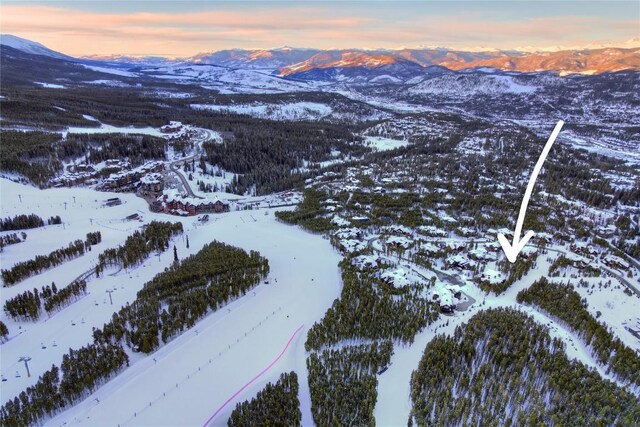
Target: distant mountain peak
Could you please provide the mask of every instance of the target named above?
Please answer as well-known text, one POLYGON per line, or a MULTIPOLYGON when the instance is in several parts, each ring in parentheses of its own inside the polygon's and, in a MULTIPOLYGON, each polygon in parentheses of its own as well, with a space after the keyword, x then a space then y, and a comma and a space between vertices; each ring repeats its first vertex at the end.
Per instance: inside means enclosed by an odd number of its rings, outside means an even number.
POLYGON ((61 59, 74 59, 71 57, 50 49, 39 43, 10 34, 0 34, 0 45, 13 48, 29 54, 40 55, 61 59))

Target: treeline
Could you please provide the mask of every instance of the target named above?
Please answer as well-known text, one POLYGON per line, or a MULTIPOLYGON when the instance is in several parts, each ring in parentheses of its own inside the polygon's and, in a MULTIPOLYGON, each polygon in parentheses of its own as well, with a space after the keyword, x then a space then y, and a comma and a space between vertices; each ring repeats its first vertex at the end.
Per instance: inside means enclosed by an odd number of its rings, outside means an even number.
POLYGON ((303 167, 306 161, 317 162, 331 159, 331 150, 339 150, 343 156, 362 154, 371 150, 362 144, 353 144, 362 138, 354 134, 355 128, 341 124, 333 124, 326 122, 295 122, 264 120, 248 118, 237 119, 234 117, 226 120, 221 130, 229 132, 231 136, 224 136, 224 144, 209 142, 204 144, 208 162, 240 175, 231 183, 231 190, 238 194, 243 194, 253 186, 259 195, 282 191, 303 184, 303 179, 296 171, 303 167))
MULTIPOLYGON (((13 217, 14 218, 8 217, 0 220, 0 231, 7 231, 27 229, 35 228, 44 226, 45 224, 44 220, 36 214, 21 214, 13 217)), ((49 225, 61 224, 62 221, 60 216, 52 216, 45 222, 49 225)))
POLYGON ((110 159, 121 159, 128 158, 133 165, 143 164, 145 160, 164 160, 167 141, 163 138, 142 134, 129 134, 108 133, 104 134, 68 134, 64 146, 69 147, 68 151, 76 155, 80 153, 85 155, 88 163, 98 163, 110 159))
POLYGON ((574 289, 573 286, 550 282, 545 277, 535 282, 527 289, 520 291, 517 296, 517 302, 535 306, 565 323, 584 340, 585 344, 593 351, 599 363, 603 364, 619 378, 640 387, 640 356, 632 349, 628 347, 590 314, 586 308, 586 303, 574 289))
POLYGON ((62 164, 55 155, 53 146, 55 142, 61 139, 61 135, 56 133, 2 130, 2 144, 0 144, 0 170, 22 175, 37 185, 42 185, 62 169, 62 164))
POLYGON ((280 220, 288 224, 299 225, 308 230, 314 232, 326 232, 336 227, 326 218, 318 216, 322 209, 321 202, 329 198, 326 192, 319 191, 314 189, 306 189, 304 192, 304 198, 293 211, 279 211, 275 212, 275 216, 280 220))
POLYGON ((572 260, 568 258, 562 253, 549 267, 549 276, 556 277, 560 275, 560 270, 566 269, 568 267, 574 267, 577 269, 584 271, 587 275, 598 277, 601 273, 600 269, 597 268, 585 263, 581 265, 577 265, 576 261, 572 260))
POLYGON ((80 281, 75 281, 60 290, 49 295, 44 301, 44 307, 46 312, 49 313, 56 311, 68 305, 72 299, 78 300, 82 295, 86 295, 86 280, 78 280, 80 281))
POLYGON ((102 240, 101 233, 98 231, 95 232, 91 232, 87 233, 85 242, 90 246, 93 246, 99 244, 102 240))
POLYGON ((91 245, 99 243, 101 239, 100 231, 87 234, 87 241, 77 240, 69 244, 67 247, 55 250, 47 255, 37 255, 34 259, 17 263, 9 270, 3 269, 0 273, 3 279, 5 287, 13 285, 28 277, 37 274, 61 264, 65 262, 83 255, 86 250, 90 250, 91 245))
POLYGON ((375 426, 375 419, 373 413, 377 398, 377 375, 380 370, 388 366, 393 352, 393 346, 390 340, 379 342, 343 347, 337 350, 324 350, 320 353, 312 352, 307 359, 307 367, 309 374, 309 384, 311 399, 311 410, 315 424, 319 426, 345 426, 349 425, 362 426, 375 426))
POLYGON ((38 320, 41 314, 42 304, 48 314, 68 305, 72 298, 76 300, 81 296, 86 294, 86 280, 78 280, 59 290, 53 282, 51 286, 43 286, 41 292, 36 288, 31 291, 26 291, 6 301, 4 307, 5 313, 10 317, 16 320, 38 320))
POLYGON ((36 320, 40 317, 41 303, 37 287, 34 292, 26 291, 14 297, 9 299, 5 302, 4 309, 5 313, 10 317, 16 320, 36 320))
POLYGON ((196 254, 188 257, 156 276, 138 292, 136 300, 113 315, 112 320, 101 329, 94 330, 94 339, 98 342, 118 342, 124 339, 126 344, 137 351, 149 353, 160 346, 160 339, 164 343, 193 325, 210 311, 214 311, 231 300, 243 295, 269 273, 268 261, 255 251, 248 253, 238 248, 215 241, 206 245, 196 254))
POLYGON ((501 283, 496 283, 492 284, 482 281, 478 278, 476 278, 480 287, 486 292, 494 291, 496 295, 498 295, 507 290, 512 284, 526 275, 536 264, 537 256, 537 252, 526 257, 522 256, 518 257, 515 263, 509 263, 506 259, 498 263, 498 266, 506 276, 505 280, 501 283))
POLYGON ((407 287, 395 290, 366 272, 358 273, 351 264, 351 259, 347 257, 339 263, 342 271, 343 286, 340 298, 335 300, 321 321, 314 324, 309 331, 305 345, 307 351, 320 349, 326 345, 335 344, 344 340, 367 339, 392 339, 411 344, 418 332, 438 318, 439 307, 422 297, 420 286, 407 287))
POLYGON ((166 222, 152 221, 141 231, 136 231, 126 239, 124 244, 116 248, 111 248, 106 250, 100 254, 96 271, 98 277, 108 266, 120 266, 123 268, 127 268, 138 265, 147 258, 149 254, 155 251, 161 252, 169 248, 169 240, 174 236, 183 233, 183 227, 181 222, 174 223, 166 222))
POLYGON ((412 408, 408 424, 421 426, 444 425, 526 425, 530 426, 549 425, 584 426, 609 425, 636 426, 640 420, 640 402, 637 397, 618 387, 577 361, 567 359, 562 341, 550 337, 548 330, 523 313, 510 309, 493 309, 479 312, 466 324, 458 327, 453 336, 439 335, 428 343, 418 367, 411 376, 411 394, 412 408))
POLYGON ((86 396, 128 364, 128 356, 119 341, 123 340, 137 350, 149 352, 159 345, 161 303, 166 308, 162 310, 163 322, 172 320, 172 326, 181 331, 195 322, 200 315, 203 295, 205 306, 218 307, 225 295, 230 298, 243 294, 269 272, 268 262, 256 252, 247 253, 238 248, 215 242, 206 246, 197 254, 185 259, 182 264, 175 264, 143 286, 134 302, 113 315, 113 320, 104 326, 104 330, 94 329, 94 343, 77 350, 71 350, 64 357, 61 365, 62 379, 58 384, 58 368, 54 366, 42 376, 36 384, 5 404, 0 411, 0 423, 4 426, 20 426, 36 424, 46 416, 54 413, 63 407, 72 404, 86 396))
POLYGON ((3 143, 0 149, 0 170, 23 175, 32 182, 40 186, 45 186, 47 181, 63 170, 63 165, 62 161, 84 157, 87 163, 99 163, 108 159, 122 159, 127 158, 135 165, 141 164, 146 160, 165 160, 166 142, 165 138, 141 134, 120 134, 116 133, 100 134, 68 134, 64 139, 61 134, 36 131, 21 131, 3 130, 3 143))
POLYGON ((15 427, 38 424, 46 417, 84 398, 129 363, 129 359, 123 348, 118 344, 91 344, 76 350, 71 350, 63 356, 61 368, 54 366, 40 377, 35 385, 29 387, 13 399, 6 402, 0 410, 0 424, 9 427, 15 427))
POLYGON ((20 243, 26 240, 27 236, 26 232, 21 232, 20 234, 16 233, 12 233, 0 236, 0 252, 2 252, 5 246, 20 243))
POLYGON ((229 427, 262 426, 300 426, 302 417, 298 395, 298 378, 296 372, 282 373, 276 384, 268 383, 264 389, 258 392, 257 396, 250 401, 245 401, 237 404, 227 423, 229 427))

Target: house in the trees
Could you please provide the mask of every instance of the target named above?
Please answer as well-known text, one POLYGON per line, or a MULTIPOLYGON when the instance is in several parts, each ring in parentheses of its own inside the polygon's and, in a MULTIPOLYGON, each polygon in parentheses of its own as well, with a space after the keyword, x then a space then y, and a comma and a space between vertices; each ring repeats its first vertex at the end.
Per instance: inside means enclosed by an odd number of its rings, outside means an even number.
POLYGON ((598 255, 598 250, 592 245, 582 242, 573 242, 570 247, 572 252, 581 255, 589 257, 594 257, 598 255))
POLYGON ((352 221, 358 223, 367 223, 369 220, 369 218, 365 216, 355 216, 351 218, 352 221))
POLYGON ((459 254, 448 257, 446 261, 449 267, 456 268, 462 270, 467 270, 471 268, 471 264, 470 260, 461 254, 459 254))
POLYGON ((479 261, 486 261, 490 260, 494 258, 485 248, 479 247, 469 251, 469 257, 474 260, 479 261))
POLYGON ((629 263, 623 259, 619 257, 610 254, 602 258, 603 263, 608 266, 608 267, 625 271, 629 269, 629 263))
POLYGON ((407 249, 412 246, 412 241, 409 239, 405 237, 401 236, 390 236, 386 241, 387 246, 398 249, 407 249))

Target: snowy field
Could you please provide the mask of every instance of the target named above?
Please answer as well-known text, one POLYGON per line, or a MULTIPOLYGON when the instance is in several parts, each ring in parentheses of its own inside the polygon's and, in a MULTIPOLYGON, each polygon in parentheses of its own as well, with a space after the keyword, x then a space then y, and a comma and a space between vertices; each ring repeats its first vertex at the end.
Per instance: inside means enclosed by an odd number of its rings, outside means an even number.
MULTIPOLYGON (((159 137, 163 137, 167 136, 158 130, 158 129, 150 127, 135 127, 131 126, 127 127, 118 127, 102 123, 99 127, 69 127, 66 132, 62 132, 65 138, 67 133, 91 134, 108 133, 133 134, 144 134, 159 137)), ((87 119, 97 121, 97 119, 86 116, 87 119)))
POLYGON ((392 150, 397 148, 406 147, 409 143, 405 140, 400 140, 377 136, 366 136, 365 138, 364 145, 369 147, 376 151, 387 151, 392 150))
MULTIPOLYGON (((191 246, 187 250, 183 236, 175 240, 180 258, 196 252, 205 244, 215 239, 249 250, 258 250, 270 260, 271 272, 267 284, 261 284, 248 294, 202 320, 190 330, 149 356, 131 354, 131 366, 78 405, 48 421, 48 425, 78 424, 93 425, 201 425, 233 394, 275 359, 298 327, 304 325, 280 360, 273 367, 230 402, 213 421, 211 425, 223 425, 237 403, 252 397, 270 381, 275 382, 282 371, 296 370, 301 380, 300 394, 304 425, 311 425, 310 398, 308 394, 304 342, 308 328, 321 317, 340 292, 341 281, 337 264, 341 258, 326 239, 277 222, 271 210, 233 212, 214 216, 203 226, 193 217, 182 219, 191 246)), ((144 211, 144 223, 154 219, 177 221, 176 217, 149 213, 143 200, 129 194, 118 194, 125 203, 114 208, 100 208, 99 203, 113 194, 102 194, 89 190, 53 189, 43 191, 2 180, 2 216, 31 212, 46 215, 60 214, 65 222, 66 237, 62 238, 58 226, 28 231, 27 242, 7 247, 2 255, 2 267, 37 253, 43 253, 97 228, 103 235, 103 242, 88 254, 3 290, 2 302, 20 292, 55 281, 60 285, 65 285, 92 265, 99 252, 122 241, 142 223, 123 223, 120 219, 133 212, 144 211), (78 205, 72 207, 69 202, 74 194, 78 205), (38 241, 45 241, 47 246, 39 247, 38 241), (18 194, 22 194, 23 204, 19 203, 18 194)), ((22 333, 18 335, 17 325, 1 315, 10 330, 11 340, 2 346, 2 375, 9 380, 1 384, 3 402, 18 394, 54 363, 58 365, 69 347, 76 348, 91 342, 91 328, 102 326, 119 307, 132 300, 143 284, 172 262, 173 254, 169 251, 159 256, 153 256, 140 267, 89 281, 87 296, 48 319, 46 314, 36 323, 24 322, 22 333), (23 355, 31 356, 32 378, 28 379, 18 358, 23 355), (108 304, 107 289, 113 289, 114 306, 108 304)))
POLYGON ((265 119, 293 121, 298 120, 317 120, 331 114, 332 110, 328 105, 314 102, 295 102, 297 103, 275 104, 249 104, 227 105, 201 104, 192 104, 191 107, 198 110, 223 111, 265 119))

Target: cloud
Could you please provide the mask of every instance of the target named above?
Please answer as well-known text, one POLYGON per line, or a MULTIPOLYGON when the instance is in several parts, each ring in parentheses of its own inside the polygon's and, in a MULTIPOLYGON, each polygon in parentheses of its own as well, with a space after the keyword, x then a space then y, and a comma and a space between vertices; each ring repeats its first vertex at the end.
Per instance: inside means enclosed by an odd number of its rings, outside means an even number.
POLYGON ((463 12, 429 14, 425 12, 411 13, 410 4, 400 18, 389 19, 374 6, 357 10, 336 8, 335 3, 322 6, 303 3, 299 5, 261 5, 257 8, 215 9, 192 12, 168 13, 164 12, 105 13, 60 7, 11 4, 2 6, 0 25, 3 31, 38 41, 53 49, 72 55, 103 54, 151 54, 175 56, 189 56, 198 52, 235 47, 246 48, 291 45, 302 47, 393 47, 437 44, 456 48, 481 45, 502 48, 511 48, 522 45, 587 44, 602 40, 627 40, 636 36, 638 26, 629 20, 610 21, 597 16, 589 17, 564 16, 560 17, 521 18, 509 21, 486 12, 479 13, 463 12))

